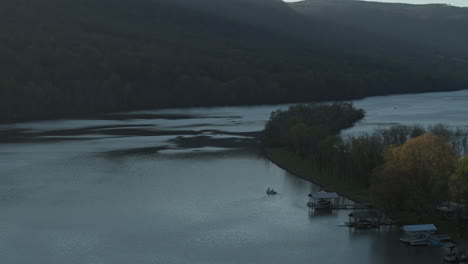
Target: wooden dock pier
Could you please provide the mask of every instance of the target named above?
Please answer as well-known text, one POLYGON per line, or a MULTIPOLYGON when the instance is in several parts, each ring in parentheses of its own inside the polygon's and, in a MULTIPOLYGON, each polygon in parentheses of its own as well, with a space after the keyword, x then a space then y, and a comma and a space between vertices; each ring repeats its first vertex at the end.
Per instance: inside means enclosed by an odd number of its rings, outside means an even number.
POLYGON ((348 210, 357 209, 368 209, 373 207, 373 204, 334 204, 330 207, 333 209, 350 209, 348 210))
POLYGON ((348 209, 350 210, 355 209, 366 209, 373 208, 373 204, 354 203, 350 202, 345 204, 339 204, 339 196, 336 192, 331 192, 319 191, 319 192, 308 194, 309 202, 307 202, 307 206, 316 210, 327 210, 348 209))
MULTIPOLYGON (((380 221, 373 224, 375 225, 372 225, 372 228, 378 228, 381 226, 400 226, 401 224, 401 222, 397 220, 383 220, 385 221, 380 221)), ((355 227, 356 223, 354 222, 345 222, 344 225, 341 225, 339 226, 355 227)))
MULTIPOLYGON (((345 210, 362 209, 369 209, 373 208, 373 204, 331 204, 326 207, 328 208, 320 208, 322 209, 337 210, 341 209, 345 210)), ((310 202, 306 204, 310 209, 314 209, 313 208, 317 209, 315 205, 317 204, 310 202)))

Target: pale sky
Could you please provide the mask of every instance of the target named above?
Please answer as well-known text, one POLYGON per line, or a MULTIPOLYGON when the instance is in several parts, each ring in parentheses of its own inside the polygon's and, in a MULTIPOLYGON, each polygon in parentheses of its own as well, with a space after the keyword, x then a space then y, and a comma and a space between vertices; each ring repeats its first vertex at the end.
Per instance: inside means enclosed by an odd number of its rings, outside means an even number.
MULTIPOLYGON (((372 1, 379 2, 399 3, 422 4, 437 3, 451 4, 449 5, 468 7, 468 0, 374 0, 372 1)), ((290 2, 296 2, 299 0, 285 0, 283 1, 290 2)))

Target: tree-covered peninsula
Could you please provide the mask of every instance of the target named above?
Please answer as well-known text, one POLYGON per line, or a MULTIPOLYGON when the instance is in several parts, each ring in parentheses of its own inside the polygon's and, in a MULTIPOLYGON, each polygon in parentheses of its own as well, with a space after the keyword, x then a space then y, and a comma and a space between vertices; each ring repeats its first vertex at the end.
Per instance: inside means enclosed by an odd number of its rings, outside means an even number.
MULTIPOLYGON (((463 236, 464 221, 449 221, 443 217, 438 217, 437 208, 448 201, 454 204, 465 204, 468 200, 467 162, 468 144, 468 128, 454 128, 441 124, 424 127, 418 125, 408 126, 399 126, 377 129, 370 133, 347 137, 339 134, 341 130, 351 126, 363 117, 363 112, 348 104, 335 104, 331 105, 295 105, 284 111, 274 111, 263 133, 263 145, 268 157, 278 165, 304 178, 317 183, 330 190, 338 191, 353 199, 370 202, 389 216, 411 223, 422 223, 428 221, 437 223, 455 237, 463 236)), ((455 208, 456 219, 462 219, 468 213, 460 207, 455 208)))

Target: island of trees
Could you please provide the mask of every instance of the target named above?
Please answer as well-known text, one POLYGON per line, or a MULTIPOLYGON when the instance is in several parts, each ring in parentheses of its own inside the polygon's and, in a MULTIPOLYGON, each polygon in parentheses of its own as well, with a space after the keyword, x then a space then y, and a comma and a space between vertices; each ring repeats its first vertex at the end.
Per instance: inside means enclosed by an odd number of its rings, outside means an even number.
POLYGON ((468 132, 467 128, 454 128, 441 124, 424 127, 418 125, 408 126, 399 125, 388 128, 377 129, 371 133, 348 137, 340 135, 341 130, 351 126, 363 117, 364 113, 349 104, 334 104, 332 105, 295 105, 284 111, 273 112, 265 128, 262 141, 268 156, 279 165, 305 178, 316 182, 330 189, 341 192, 353 199, 372 202, 378 208, 388 215, 397 219, 413 223, 435 222, 446 231, 457 237, 463 236, 465 211, 461 205, 456 211, 456 224, 437 217, 437 207, 448 201, 458 204, 468 204, 468 132))

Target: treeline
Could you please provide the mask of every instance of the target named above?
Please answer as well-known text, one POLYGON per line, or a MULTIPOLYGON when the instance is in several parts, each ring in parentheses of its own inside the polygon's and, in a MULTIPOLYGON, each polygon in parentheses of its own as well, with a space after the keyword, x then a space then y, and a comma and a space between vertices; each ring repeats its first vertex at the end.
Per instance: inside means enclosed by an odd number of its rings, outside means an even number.
MULTIPOLYGON (((454 189, 450 187, 454 182, 451 178, 463 175, 455 175, 459 156, 452 144, 448 143, 444 136, 430 132, 411 139, 402 145, 398 146, 390 146, 384 153, 384 158, 382 164, 375 169, 372 175, 370 187, 370 192, 372 200, 382 209, 389 214, 402 213, 412 213, 418 216, 421 222, 425 216, 431 215, 435 211, 436 207, 447 201, 455 201, 460 202, 458 194, 454 189)), ((468 185, 468 182, 459 182, 465 186, 468 185)))
POLYGON ((357 136, 351 136, 340 140, 335 147, 335 151, 333 157, 329 158, 329 163, 320 165, 324 168, 333 168, 333 173, 335 173, 345 180, 355 182, 363 186, 370 187, 375 169, 383 165, 385 160, 385 154, 389 148, 396 147, 404 145, 407 141, 429 133, 442 137, 447 144, 450 144, 456 153, 461 156, 468 154, 468 129, 464 128, 453 128, 444 124, 436 124, 426 127, 415 125, 409 126, 401 125, 393 126, 389 128, 380 128, 371 133, 364 134, 357 136))
MULTIPOLYGON (((375 162, 362 171, 353 168, 361 168, 369 163, 363 155, 361 159, 355 159, 353 164, 348 166, 349 173, 347 177, 356 178, 362 178, 362 184, 366 184, 370 190, 370 197, 381 209, 390 214, 401 213, 414 213, 422 219, 426 216, 432 214, 437 206, 446 201, 453 201, 465 204, 468 200, 468 193, 463 191, 468 187, 468 175, 465 168, 468 160, 464 158, 468 153, 468 128, 455 128, 442 124, 436 124, 425 128, 419 125, 409 126, 395 126, 388 129, 376 129, 373 134, 360 136, 347 139, 347 142, 359 141, 364 149, 378 149, 373 156, 367 156, 375 162)), ((351 145, 347 150, 352 152, 357 149, 351 145)), ((342 173, 346 173, 344 168, 342 173)))
POLYGON ((464 89, 468 81, 468 65, 464 62, 455 62, 423 55, 416 51, 410 56, 401 53, 384 54, 370 46, 366 53, 355 53, 341 37, 324 37, 317 28, 326 29, 326 26, 304 21, 281 1, 266 0, 248 1, 205 1, 196 8, 187 8, 188 0, 171 1, 165 0, 98 0, 19 0, 0 2, 0 122, 40 118, 51 118, 132 109, 211 105, 229 105, 346 99, 381 94, 464 89), (292 30, 296 25, 302 25, 300 29, 292 30), (283 23, 275 23, 279 16, 283 23))
POLYGON ((324 106, 292 106, 289 110, 273 112, 265 128, 263 142, 266 148, 280 148, 287 149, 289 153, 307 161, 316 171, 345 183, 356 185, 369 190, 371 200, 388 214, 410 212, 422 217, 433 212, 436 205, 449 200, 464 203, 468 202, 468 159, 462 157, 468 154, 468 128, 452 128, 442 123, 426 127, 417 125, 411 126, 398 126, 377 129, 372 133, 346 137, 338 136, 340 130, 350 126, 362 117, 363 112, 354 108, 348 104, 324 106))

